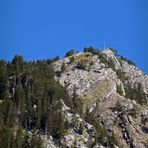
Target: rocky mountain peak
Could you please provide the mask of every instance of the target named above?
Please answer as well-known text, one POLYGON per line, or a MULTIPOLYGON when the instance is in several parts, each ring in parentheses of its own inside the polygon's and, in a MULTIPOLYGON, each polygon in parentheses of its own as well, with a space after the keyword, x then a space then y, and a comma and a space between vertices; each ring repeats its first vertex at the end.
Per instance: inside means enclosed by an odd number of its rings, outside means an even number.
POLYGON ((71 96, 76 90, 78 96, 82 96, 85 92, 90 90, 92 86, 97 85, 97 83, 105 80, 108 79, 108 81, 114 81, 116 84, 123 83, 122 77, 126 77, 127 79, 123 80, 130 83, 132 84, 130 85, 135 85, 138 83, 142 84, 143 89, 146 94, 148 93, 147 87, 148 83, 148 77, 144 75, 144 73, 140 70, 134 65, 133 65, 126 59, 121 56, 117 56, 114 50, 112 49, 105 49, 94 54, 90 52, 82 52, 74 54, 73 55, 60 60, 54 63, 53 66, 57 75, 56 76, 55 78, 60 81, 61 85, 62 85, 67 88, 68 91, 71 96), (61 69, 63 65, 64 63, 64 70, 61 69))
POLYGON ((83 52, 77 53, 60 60, 53 63, 53 66, 56 74, 55 79, 60 82, 61 85, 65 87, 71 97, 79 100, 82 104, 82 113, 84 114, 88 111, 93 114, 97 121, 103 125, 108 131, 118 139, 119 145, 125 147, 144 147, 148 146, 147 136, 148 132, 148 93, 148 76, 144 75, 142 71, 137 68, 133 62, 117 54, 115 50, 111 49, 106 49, 102 51, 98 50, 94 52, 95 51, 83 52), (142 122, 146 119, 146 123, 142 122))

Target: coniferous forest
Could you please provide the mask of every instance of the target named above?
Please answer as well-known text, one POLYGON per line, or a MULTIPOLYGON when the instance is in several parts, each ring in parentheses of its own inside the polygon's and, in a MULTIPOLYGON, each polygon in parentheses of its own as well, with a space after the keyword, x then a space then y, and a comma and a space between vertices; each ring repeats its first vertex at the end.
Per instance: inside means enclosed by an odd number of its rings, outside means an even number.
POLYGON ((63 99, 68 105, 68 95, 63 87, 59 83, 54 80, 54 72, 51 63, 59 59, 57 57, 53 59, 42 60, 27 62, 24 61, 22 56, 16 55, 11 62, 7 62, 2 60, 0 62, 0 148, 7 148, 38 148, 42 147, 42 143, 40 137, 35 135, 38 132, 51 135, 55 138, 59 138, 63 135, 60 129, 63 129, 62 125, 63 125, 62 115, 58 113, 53 111, 50 107, 56 100, 63 99), (29 131, 31 131, 32 135, 29 135, 29 131))

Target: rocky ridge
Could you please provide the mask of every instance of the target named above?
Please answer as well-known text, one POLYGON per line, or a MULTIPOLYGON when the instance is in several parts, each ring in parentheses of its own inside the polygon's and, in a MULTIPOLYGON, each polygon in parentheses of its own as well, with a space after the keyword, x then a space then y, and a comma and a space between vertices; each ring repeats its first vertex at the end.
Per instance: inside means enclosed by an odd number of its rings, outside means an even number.
MULTIPOLYGON (((105 57, 105 62, 97 55, 93 54, 89 52, 81 52, 57 61, 53 65, 56 75, 55 79, 60 82, 60 84, 66 88, 68 92, 71 97, 77 96, 77 99, 81 100, 83 104, 83 113, 84 115, 88 109, 91 114, 92 113, 98 123, 105 127, 107 131, 110 135, 114 135, 118 142, 118 147, 129 147, 144 148, 148 146, 148 141, 147 137, 148 131, 148 104, 147 106, 148 98, 148 77, 143 72, 133 65, 130 65, 127 61, 121 60, 111 49, 107 49, 99 53, 105 57), (128 98, 126 94, 127 86, 130 83, 131 89, 137 87, 139 83, 141 88, 144 99, 145 104, 141 104, 134 98, 128 98), (106 61, 113 63, 111 66, 106 65, 106 61), (64 62, 65 70, 60 70, 64 62), (78 67, 78 64, 82 64, 86 67, 78 67), (120 88, 120 94, 118 91, 118 86, 122 86, 120 88)), ((65 143, 67 147, 71 147, 74 142, 77 142, 71 137, 76 137, 72 128, 64 139, 60 140, 65 143)), ((91 147, 86 144, 91 137, 93 136, 84 132, 79 143, 79 147, 91 147)), ((65 112, 67 109, 66 108, 63 115, 70 121, 72 115, 65 112)), ((81 119, 79 116, 79 122, 81 119)))

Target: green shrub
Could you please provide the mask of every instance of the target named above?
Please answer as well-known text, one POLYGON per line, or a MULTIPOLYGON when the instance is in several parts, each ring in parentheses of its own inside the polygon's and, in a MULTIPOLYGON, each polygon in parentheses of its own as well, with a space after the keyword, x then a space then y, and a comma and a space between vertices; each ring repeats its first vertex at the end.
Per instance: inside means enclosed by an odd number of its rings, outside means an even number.
POLYGON ((123 61, 119 56, 118 61, 119 62, 121 67, 123 66, 123 61))
POLYGON ((126 58, 122 56, 120 56, 120 59, 127 62, 127 63, 131 65, 136 66, 136 65, 133 61, 126 58))
POLYGON ((73 49, 69 50, 65 55, 65 57, 72 56, 74 53, 75 55, 75 50, 73 49))
POLYGON ((46 62, 48 65, 52 64, 54 62, 58 61, 60 59, 59 56, 55 56, 57 57, 51 59, 47 59, 46 62))
POLYGON ((116 49, 110 48, 108 49, 110 50, 115 54, 113 55, 118 56, 118 53, 116 49))
POLYGON ((87 48, 87 47, 84 48, 84 52, 89 52, 93 54, 97 53, 96 52, 96 49, 90 46, 90 47, 87 48))
POLYGON ((130 77, 125 75, 125 71, 124 73, 121 69, 116 69, 115 71, 118 77, 118 79, 119 79, 124 83, 126 80, 127 82, 130 77))
POLYGON ((100 62, 105 64, 107 68, 107 62, 108 64, 107 58, 105 54, 100 53, 98 56, 98 57, 100 60, 100 62))
POLYGON ((118 85, 117 83, 116 87, 116 91, 119 95, 123 96, 123 93, 122 84, 120 84, 118 85))
POLYGON ((76 59, 72 56, 69 60, 70 60, 70 63, 69 64, 73 63, 75 60, 76 59))
POLYGON ((113 69, 115 72, 116 68, 115 70, 115 65, 112 59, 110 58, 109 58, 106 64, 107 64, 107 67, 113 69))
POLYGON ((76 67, 78 69, 86 70, 84 69, 86 69, 86 65, 82 59, 80 62, 79 61, 76 67))
POLYGON ((128 64, 135 66, 136 66, 135 62, 134 62, 131 60, 127 60, 128 64))
POLYGON ((112 68, 115 72, 116 68, 115 70, 115 65, 112 59, 111 58, 107 59, 106 55, 101 53, 98 55, 98 57, 100 60, 100 62, 105 64, 106 68, 112 68))
POLYGON ((114 111, 122 112, 123 110, 123 108, 120 102, 118 101, 117 101, 114 108, 114 111))
POLYGON ((63 63, 61 67, 61 71, 64 72, 66 70, 66 66, 64 62, 63 63))
POLYGON ((89 52, 95 55, 99 55, 101 52, 101 51, 97 49, 90 46, 90 47, 87 48, 87 47, 84 48, 84 52, 89 52))
POLYGON ((147 102, 144 91, 143 90, 141 83, 138 83, 137 86, 133 87, 128 83, 129 84, 125 84, 125 97, 130 99, 133 100, 134 100, 141 105, 143 105, 147 103, 147 102))
POLYGON ((136 117, 137 113, 138 113, 136 108, 132 108, 134 109, 130 109, 128 112, 128 114, 132 116, 132 117, 136 117))

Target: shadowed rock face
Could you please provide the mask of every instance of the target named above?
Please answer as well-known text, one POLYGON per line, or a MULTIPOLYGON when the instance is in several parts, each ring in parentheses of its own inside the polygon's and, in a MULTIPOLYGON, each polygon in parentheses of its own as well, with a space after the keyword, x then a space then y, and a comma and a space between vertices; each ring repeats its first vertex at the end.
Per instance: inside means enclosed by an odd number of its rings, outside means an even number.
MULTIPOLYGON (((125 61, 119 59, 119 57, 116 57, 112 51, 108 49, 105 50, 100 53, 105 57, 107 61, 112 61, 114 67, 110 67, 105 64, 98 56, 90 53, 83 53, 83 52, 75 54, 70 57, 65 58, 54 63, 53 64, 54 69, 57 74, 58 75, 54 78, 61 83, 60 84, 66 88, 68 92, 71 97, 74 95, 83 102, 83 115, 87 108, 96 118, 109 132, 115 136, 119 144, 118 146, 126 147, 130 147, 143 148, 148 146, 147 132, 148 126, 148 90, 148 76, 144 75, 144 73, 136 67, 132 65, 130 65, 125 61), (132 98, 126 98, 125 86, 130 83, 131 88, 136 88, 139 82, 142 88, 142 92, 145 96, 145 104, 141 105, 132 98), (122 96, 117 93, 117 85, 121 84, 123 93, 122 96), (86 66, 81 69, 77 67, 78 62, 86 66), (66 65, 66 69, 63 71, 61 71, 61 67, 63 63, 66 65), (124 78, 123 80, 116 71, 120 71, 124 78), (119 103, 122 108, 119 109, 119 103)), ((66 139, 70 142, 73 136, 66 139)), ((92 135, 88 135, 89 136, 85 139, 87 142, 87 138, 92 135)))

